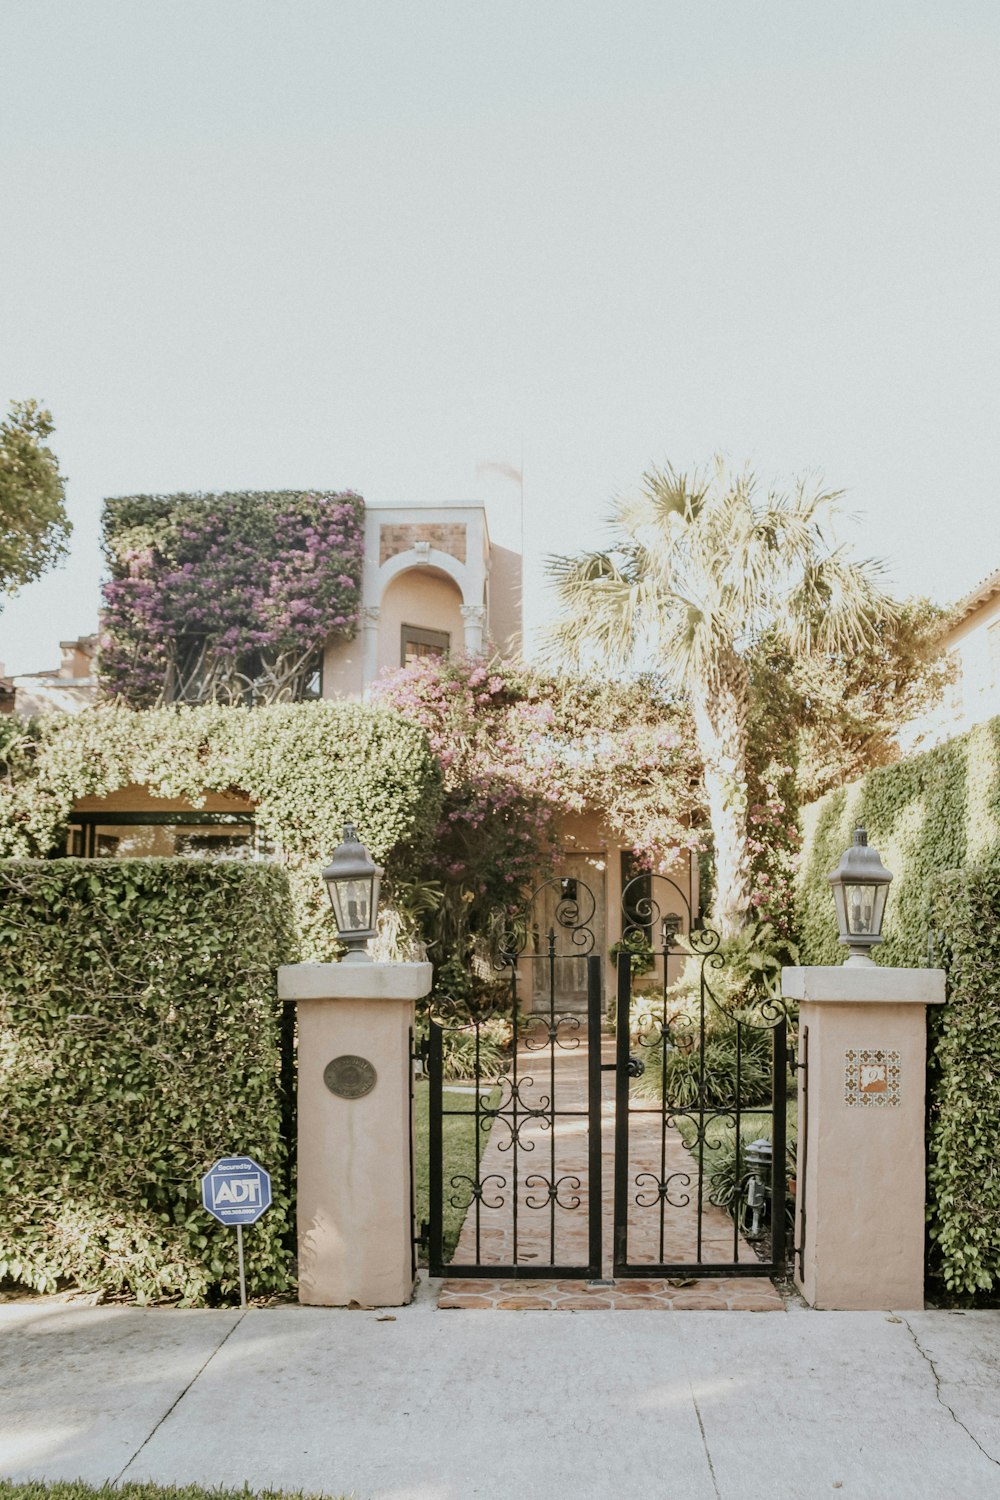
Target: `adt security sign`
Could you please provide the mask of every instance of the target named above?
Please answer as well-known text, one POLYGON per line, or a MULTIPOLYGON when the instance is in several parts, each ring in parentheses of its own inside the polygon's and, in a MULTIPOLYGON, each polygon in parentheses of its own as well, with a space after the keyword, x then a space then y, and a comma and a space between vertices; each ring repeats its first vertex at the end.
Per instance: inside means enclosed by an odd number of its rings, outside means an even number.
POLYGON ((271 1205, 272 1199, 270 1175, 250 1157, 220 1158, 202 1178, 202 1199, 204 1208, 224 1225, 233 1226, 253 1224, 271 1205))
POLYGON ((236 1227, 241 1306, 245 1310, 247 1305, 243 1244, 243 1226, 255 1223, 272 1204, 271 1182, 269 1174, 250 1157, 231 1157, 218 1159, 201 1180, 203 1207, 222 1224, 236 1227))

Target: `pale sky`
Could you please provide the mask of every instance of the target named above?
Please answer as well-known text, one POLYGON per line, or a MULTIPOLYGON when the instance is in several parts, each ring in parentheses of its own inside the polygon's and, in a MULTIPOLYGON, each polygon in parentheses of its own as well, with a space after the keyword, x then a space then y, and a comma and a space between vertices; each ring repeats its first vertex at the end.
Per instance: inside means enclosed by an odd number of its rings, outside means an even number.
POLYGON ((863 517, 850 531, 862 551, 890 559, 895 588, 951 601, 1000 564, 998 376, 1000 372, 1000 5, 990 0, 504 0, 221 0, 4 0, 0 12, 0 400, 37 396, 51 407, 76 532, 70 562, 5 605, 0 616, 0 659, 14 672, 56 665, 58 641, 96 628, 100 503, 106 495, 188 489, 353 487, 372 502, 485 501, 496 541, 518 546, 518 486, 480 471, 492 459, 524 466, 527 623, 545 616, 544 554, 600 544, 607 507, 651 462, 693 466, 720 450, 770 477, 818 470, 863 517))

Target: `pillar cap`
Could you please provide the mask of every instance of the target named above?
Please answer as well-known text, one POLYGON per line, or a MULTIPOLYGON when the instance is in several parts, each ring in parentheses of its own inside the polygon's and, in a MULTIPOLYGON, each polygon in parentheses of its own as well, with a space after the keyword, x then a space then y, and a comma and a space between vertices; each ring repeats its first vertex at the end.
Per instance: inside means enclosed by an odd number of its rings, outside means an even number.
POLYGON ((329 1000, 388 1000, 411 1001, 421 998, 430 992, 434 971, 430 963, 335 963, 315 964, 303 963, 278 967, 278 997, 286 1001, 329 1000))
POLYGON ((875 965, 854 966, 846 964, 834 966, 799 966, 782 968, 782 995, 786 1000, 831 1003, 890 1003, 939 1004, 945 1002, 945 972, 941 969, 917 968, 894 968, 875 965))

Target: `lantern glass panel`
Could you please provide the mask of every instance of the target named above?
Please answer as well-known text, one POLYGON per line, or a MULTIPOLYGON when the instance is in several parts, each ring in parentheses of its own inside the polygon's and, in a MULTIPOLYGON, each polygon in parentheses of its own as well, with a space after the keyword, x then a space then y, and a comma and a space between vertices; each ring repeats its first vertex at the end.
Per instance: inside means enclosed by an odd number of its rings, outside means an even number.
POLYGON ((880 916, 884 903, 884 897, 878 902, 879 887, 873 883, 857 883, 845 882, 845 889, 847 916, 847 932, 851 935, 868 936, 877 934, 876 918, 880 916))
POLYGON ((333 881, 330 887, 334 913, 338 928, 341 933, 369 931, 373 903, 372 898, 373 879, 368 877, 333 881))
POLYGON ((874 926, 873 931, 877 934, 881 934, 886 903, 889 889, 888 884, 882 884, 876 888, 874 926))
POLYGON ((832 886, 840 935, 846 935, 848 931, 848 921, 844 886, 838 882, 832 886))

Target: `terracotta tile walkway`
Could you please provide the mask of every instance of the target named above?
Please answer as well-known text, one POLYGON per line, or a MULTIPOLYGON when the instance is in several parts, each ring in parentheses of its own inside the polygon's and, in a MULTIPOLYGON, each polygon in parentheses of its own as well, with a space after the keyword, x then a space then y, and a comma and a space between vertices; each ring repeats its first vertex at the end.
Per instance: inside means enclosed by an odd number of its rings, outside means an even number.
MULTIPOLYGON (((494 1122, 481 1162, 480 1177, 484 1190, 478 1221, 474 1205, 470 1208, 453 1258, 456 1265, 475 1263, 480 1263, 586 1266, 588 1258, 587 1167, 587 1048, 519 1050, 518 1097, 526 1107, 546 1108, 553 1097, 558 1113, 553 1128, 540 1119, 525 1118, 518 1132, 516 1169, 511 1129, 501 1119, 494 1122), (518 1182, 516 1210, 508 1184, 518 1182), (548 1184, 559 1184, 555 1201, 548 1184)), ((782 1310, 784 1305, 772 1281, 764 1277, 677 1280, 623 1279, 614 1284, 563 1279, 543 1280, 461 1278, 461 1273, 443 1282, 437 1303, 440 1308, 552 1309, 556 1310, 645 1309, 782 1310)), ((630 1112, 630 1179, 629 1260, 634 1263, 678 1263, 697 1259, 696 1166, 676 1130, 670 1127, 662 1140, 660 1111, 641 1112, 644 1101, 636 1099, 630 1112), (656 1191, 644 1195, 634 1179, 646 1171, 654 1181, 673 1179, 662 1223, 656 1191)), ((614 1073, 602 1073, 602 1256, 606 1273, 612 1262, 614 1142, 614 1073)), ((702 1261, 754 1263, 753 1250, 741 1237, 735 1247, 733 1224, 727 1214, 705 1202, 702 1220, 702 1261)), ((613 1040, 604 1041, 603 1061, 613 1061, 613 1040)), ((510 1082, 504 1085, 503 1107, 510 1107, 510 1082)))

